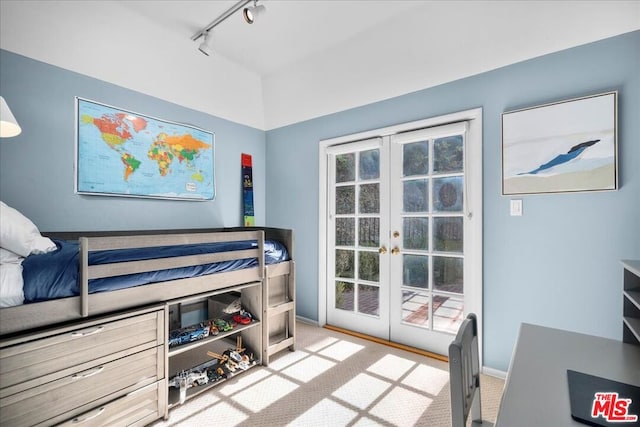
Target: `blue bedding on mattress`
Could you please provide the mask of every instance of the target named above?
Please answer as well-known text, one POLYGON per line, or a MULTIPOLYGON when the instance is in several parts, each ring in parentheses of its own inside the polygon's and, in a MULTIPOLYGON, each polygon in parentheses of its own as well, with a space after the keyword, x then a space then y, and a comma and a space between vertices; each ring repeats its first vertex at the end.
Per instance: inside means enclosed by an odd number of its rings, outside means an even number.
MULTIPOLYGON (((50 253, 28 256, 23 262, 23 272, 25 303, 29 303, 79 295, 78 269, 79 249, 77 240, 73 242, 53 239, 58 248, 50 253)), ((109 291, 165 281, 193 277, 226 271, 231 271, 258 265, 257 258, 226 261, 216 263, 98 279, 89 280, 89 293, 109 291)), ((129 249, 97 251, 89 253, 89 266, 109 263, 211 253, 227 251, 252 249, 257 247, 257 241, 231 242, 129 249)), ((289 256, 285 246, 279 242, 268 240, 264 243, 265 263, 270 264, 288 260, 289 256)))

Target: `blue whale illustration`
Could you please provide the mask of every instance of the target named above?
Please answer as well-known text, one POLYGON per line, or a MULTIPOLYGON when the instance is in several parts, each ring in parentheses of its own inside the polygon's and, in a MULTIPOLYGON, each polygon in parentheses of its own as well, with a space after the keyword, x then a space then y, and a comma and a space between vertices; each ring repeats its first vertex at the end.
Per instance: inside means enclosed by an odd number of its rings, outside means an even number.
POLYGON ((538 173, 568 162, 578 157, 583 151, 599 142, 601 140, 599 139, 584 142, 576 145, 571 148, 567 153, 561 154, 555 157, 548 162, 541 165, 538 168, 528 172, 524 172, 517 174, 520 175, 536 174, 538 173))

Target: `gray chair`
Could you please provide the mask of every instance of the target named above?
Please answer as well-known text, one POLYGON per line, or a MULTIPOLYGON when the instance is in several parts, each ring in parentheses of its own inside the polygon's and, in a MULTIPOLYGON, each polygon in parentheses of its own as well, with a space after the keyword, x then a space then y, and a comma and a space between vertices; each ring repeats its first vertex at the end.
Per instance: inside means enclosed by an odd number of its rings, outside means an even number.
POLYGON ((452 427, 463 427, 467 425, 467 419, 471 416, 472 426, 494 426, 490 422, 482 421, 481 407, 480 376, 478 352, 478 332, 476 315, 471 312, 462 323, 454 341, 450 344, 449 349, 450 391, 452 427))

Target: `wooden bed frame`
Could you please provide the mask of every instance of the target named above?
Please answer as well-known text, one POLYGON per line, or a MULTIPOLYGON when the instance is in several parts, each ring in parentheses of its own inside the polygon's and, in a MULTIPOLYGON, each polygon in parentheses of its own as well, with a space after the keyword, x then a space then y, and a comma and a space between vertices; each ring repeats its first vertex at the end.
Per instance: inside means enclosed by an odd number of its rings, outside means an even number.
POLYGON ((80 243, 80 295, 71 297, 0 309, 0 337, 60 324, 84 318, 111 313, 222 289, 234 285, 268 280, 270 275, 293 274, 293 261, 286 262, 265 267, 263 246, 265 239, 277 240, 284 244, 293 260, 293 231, 286 229, 249 227, 232 228, 98 232, 62 232, 42 233, 48 237, 67 240, 78 239, 80 243), (221 261, 250 258, 258 258, 259 266, 228 272, 216 273, 206 276, 174 280, 108 292, 88 294, 88 280, 94 279, 182 266, 204 264, 221 261), (188 256, 100 265, 88 266, 88 255, 91 251, 199 243, 243 241, 244 240, 258 240, 257 249, 188 256))
POLYGON ((271 356, 284 349, 295 350, 295 263, 293 259, 293 234, 291 230, 271 228, 239 228, 108 232, 42 233, 51 238, 79 240, 79 272, 80 292, 78 296, 0 309, 0 423, 22 426, 39 425, 72 425, 90 419, 92 423, 143 426, 168 415, 170 409, 218 384, 241 370, 220 366, 216 379, 207 373, 207 382, 197 387, 187 387, 176 378, 187 371, 202 376, 201 366, 211 361, 211 354, 221 354, 241 346, 251 350, 246 356, 256 364, 268 365, 271 356), (88 293, 88 280, 187 266, 257 257, 257 266, 191 278, 171 280, 112 291, 88 293), (257 248, 242 250, 88 266, 89 253, 94 251, 189 244, 244 241, 257 241, 257 248), (172 348, 169 343, 170 333, 195 325, 188 312, 207 316, 208 321, 219 320, 220 306, 228 304, 222 297, 240 298, 241 304, 253 317, 250 323, 234 325, 231 329, 221 328, 212 335, 199 336, 172 348), (286 246, 291 260, 265 265, 264 240, 277 240, 286 246))

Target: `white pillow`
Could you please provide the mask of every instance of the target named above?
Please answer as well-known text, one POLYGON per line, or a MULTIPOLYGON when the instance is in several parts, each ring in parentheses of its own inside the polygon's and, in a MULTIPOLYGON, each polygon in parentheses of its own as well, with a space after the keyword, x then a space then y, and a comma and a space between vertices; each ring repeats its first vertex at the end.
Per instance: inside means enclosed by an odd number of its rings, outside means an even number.
POLYGON ((22 269, 22 265, 10 263, 11 264, 0 264, 0 307, 9 307, 23 304, 24 300, 22 269))
POLYGON ((35 224, 15 209, 0 201, 0 247, 4 248, 21 256, 25 257, 33 253, 36 254, 49 252, 56 249, 55 243, 49 239, 41 235, 35 224))
POLYGON ((3 248, 0 248, 0 264, 21 264, 24 259, 25 258, 15 253, 3 248))

